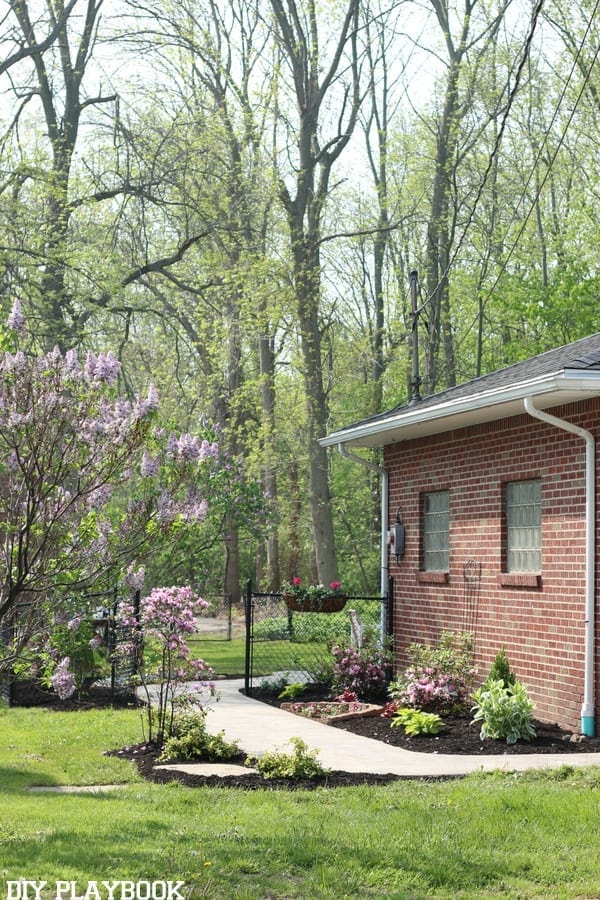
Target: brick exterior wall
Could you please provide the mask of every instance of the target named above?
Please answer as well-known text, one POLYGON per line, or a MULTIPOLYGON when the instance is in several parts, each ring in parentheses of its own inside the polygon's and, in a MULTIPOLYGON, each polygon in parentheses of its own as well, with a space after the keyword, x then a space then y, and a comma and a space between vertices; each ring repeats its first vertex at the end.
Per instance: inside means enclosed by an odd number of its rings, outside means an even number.
MULTIPOLYGON (((442 630, 472 630, 475 636, 476 662, 481 680, 485 678, 497 652, 505 646, 512 669, 525 684, 536 705, 535 717, 579 731, 583 689, 585 590, 585 444, 582 439, 525 415, 385 447, 385 466, 389 474, 389 522, 393 524, 398 508, 406 528, 406 554, 397 566, 394 555, 389 558, 390 573, 394 579, 394 625, 396 665, 402 669, 404 648, 413 641, 435 643, 442 630), (503 488, 507 482, 540 477, 542 485, 542 579, 526 578, 524 584, 505 583, 512 579, 503 579, 503 488), (450 508, 450 561, 447 576, 420 572, 420 498, 424 492, 448 489, 450 508), (465 580, 465 565, 471 561, 481 568, 481 579, 465 580)), ((600 466, 600 399, 549 410, 553 414, 589 430, 596 438, 600 466)), ((600 697, 600 684, 597 677, 596 697, 600 697)))

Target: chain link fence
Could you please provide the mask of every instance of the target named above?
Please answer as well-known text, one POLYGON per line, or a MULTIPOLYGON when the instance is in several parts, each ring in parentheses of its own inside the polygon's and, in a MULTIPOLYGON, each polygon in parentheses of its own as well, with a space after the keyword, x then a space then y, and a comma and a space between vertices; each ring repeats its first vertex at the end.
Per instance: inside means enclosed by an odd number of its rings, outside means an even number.
POLYGON ((331 647, 335 645, 359 647, 369 637, 379 641, 390 633, 392 595, 390 590, 386 596, 349 596, 343 610, 334 613, 289 611, 281 593, 268 593, 254 592, 249 582, 246 593, 246 646, 245 693, 251 695, 254 678, 267 676, 319 683, 329 679, 333 663, 331 647))

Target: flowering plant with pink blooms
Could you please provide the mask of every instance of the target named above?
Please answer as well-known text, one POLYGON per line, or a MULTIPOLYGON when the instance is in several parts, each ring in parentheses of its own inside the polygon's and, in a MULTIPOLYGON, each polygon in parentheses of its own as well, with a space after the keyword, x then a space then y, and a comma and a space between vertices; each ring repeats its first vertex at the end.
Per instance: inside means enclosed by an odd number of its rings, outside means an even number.
POLYGON ((192 659, 186 637, 197 630, 196 617, 208 608, 208 603, 187 586, 156 587, 146 596, 141 599, 137 614, 131 601, 122 605, 122 623, 131 628, 135 637, 138 659, 137 676, 146 696, 147 740, 161 744, 171 736, 176 708, 181 702, 189 702, 192 697, 200 704, 200 695, 206 692, 214 694, 213 671, 202 659, 192 659))
POLYGON ((437 644, 429 645, 414 643, 407 648, 406 653, 408 664, 402 673, 390 684, 389 693, 391 697, 402 705, 420 709, 446 712, 463 707, 469 701, 472 682, 476 673, 473 663, 473 635, 469 632, 458 633, 443 631, 437 644))
POLYGON ((366 634, 361 647, 333 645, 332 649, 333 659, 333 689, 342 692, 351 692, 362 699, 379 698, 385 690, 392 662, 391 650, 389 645, 381 645, 372 635, 366 634))

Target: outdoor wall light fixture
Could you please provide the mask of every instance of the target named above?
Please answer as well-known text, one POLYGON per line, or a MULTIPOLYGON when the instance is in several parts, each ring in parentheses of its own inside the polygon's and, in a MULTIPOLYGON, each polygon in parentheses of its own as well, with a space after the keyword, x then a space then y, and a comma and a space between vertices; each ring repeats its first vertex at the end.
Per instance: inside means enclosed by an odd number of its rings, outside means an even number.
POLYGON ((405 552, 405 527, 401 520, 400 511, 399 509, 396 516, 396 520, 389 532, 389 543, 391 552, 395 555, 397 564, 399 563, 405 552))

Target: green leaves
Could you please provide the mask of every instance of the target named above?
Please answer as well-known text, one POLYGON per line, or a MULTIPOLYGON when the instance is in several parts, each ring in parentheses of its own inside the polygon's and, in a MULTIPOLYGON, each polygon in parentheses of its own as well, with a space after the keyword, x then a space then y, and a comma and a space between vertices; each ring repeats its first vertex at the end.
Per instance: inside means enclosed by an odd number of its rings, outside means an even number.
POLYGON ((529 699, 526 688, 521 682, 506 685, 502 680, 489 679, 483 686, 472 695, 475 702, 473 723, 482 722, 480 735, 482 739, 506 740, 507 744, 513 744, 520 740, 529 740, 535 736, 535 730, 532 723, 533 702, 529 699))
POLYGON ((442 719, 439 715, 412 708, 402 708, 397 711, 390 723, 390 727, 403 727, 406 734, 412 736, 416 736, 424 734, 438 734, 444 724, 442 719))

